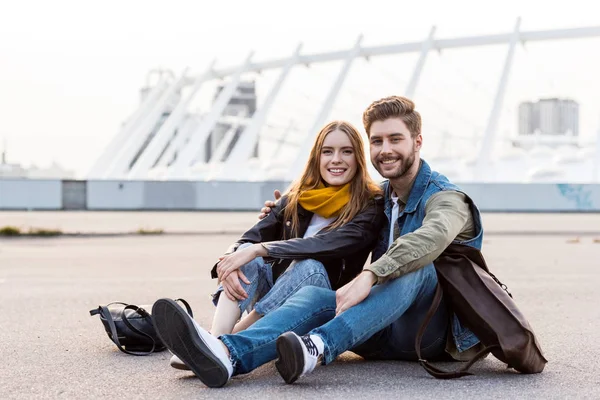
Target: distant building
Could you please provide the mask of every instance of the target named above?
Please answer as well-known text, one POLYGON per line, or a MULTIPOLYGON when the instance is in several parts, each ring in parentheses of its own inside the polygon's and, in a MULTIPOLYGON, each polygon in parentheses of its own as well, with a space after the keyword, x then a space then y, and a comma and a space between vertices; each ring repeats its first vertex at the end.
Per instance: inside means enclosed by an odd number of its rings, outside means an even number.
POLYGON ((33 166, 26 168, 19 164, 15 163, 9 163, 7 160, 7 156, 6 143, 4 143, 4 147, 0 155, 0 178, 10 178, 21 179, 25 178, 32 179, 71 179, 75 177, 74 171, 65 169, 54 161, 51 166, 44 168, 40 168, 33 166))
POLYGON ((549 98, 547 99, 541 99, 536 102, 524 102, 519 105, 519 114, 518 118, 519 130, 519 135, 531 135, 535 134, 561 136, 577 137, 579 134, 579 103, 569 99, 549 98))

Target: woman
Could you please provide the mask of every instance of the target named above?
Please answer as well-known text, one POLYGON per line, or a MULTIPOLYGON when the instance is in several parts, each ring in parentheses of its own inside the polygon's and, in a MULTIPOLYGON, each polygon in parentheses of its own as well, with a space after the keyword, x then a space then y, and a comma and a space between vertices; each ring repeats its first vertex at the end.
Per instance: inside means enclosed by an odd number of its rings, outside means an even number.
MULTIPOLYGON (((229 249, 212 270, 212 278, 218 278, 221 285, 213 297, 216 309, 210 333, 216 337, 245 329, 260 318, 277 308, 302 287, 310 285, 336 289, 353 279, 361 270, 374 244, 384 218, 381 190, 368 173, 362 138, 352 125, 343 121, 335 121, 326 125, 318 134, 303 173, 278 202, 269 215, 244 234, 229 249), (243 311, 248 311, 248 315, 238 322, 243 311)), ((175 356, 170 361, 174 368, 188 369, 175 356)))

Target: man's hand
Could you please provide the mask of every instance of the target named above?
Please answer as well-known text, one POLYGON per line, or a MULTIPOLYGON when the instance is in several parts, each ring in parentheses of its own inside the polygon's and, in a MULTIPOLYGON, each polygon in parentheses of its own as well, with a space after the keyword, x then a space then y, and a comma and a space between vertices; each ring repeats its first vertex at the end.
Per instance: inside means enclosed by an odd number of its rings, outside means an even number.
POLYGON ((362 302, 369 294, 373 285, 377 280, 377 276, 372 272, 368 270, 364 270, 355 278, 353 280, 336 291, 336 315, 337 315, 362 302))
POLYGON ((266 256, 267 254, 266 250, 259 244, 253 244, 253 245, 237 251, 231 254, 225 255, 217 265, 217 274, 220 281, 225 281, 231 273, 237 270, 255 258, 261 256, 266 256))
POLYGON ((231 273, 225 280, 221 282, 225 294, 230 300, 235 301, 241 301, 245 300, 248 296, 241 285, 240 280, 247 284, 251 283, 241 271, 237 270, 231 273))
POLYGON ((277 200, 281 199, 281 192, 278 190, 274 190, 274 195, 275 201, 269 200, 264 202, 265 208, 264 206, 261 210, 261 214, 259 215, 259 219, 264 219, 271 211, 272 207, 274 207, 277 200))

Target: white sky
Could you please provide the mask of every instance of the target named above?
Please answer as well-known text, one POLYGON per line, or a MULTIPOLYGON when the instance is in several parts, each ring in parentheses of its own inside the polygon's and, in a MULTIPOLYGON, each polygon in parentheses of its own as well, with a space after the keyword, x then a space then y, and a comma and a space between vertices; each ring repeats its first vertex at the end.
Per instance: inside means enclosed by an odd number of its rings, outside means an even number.
MULTIPOLYGON (((221 66, 236 64, 245 58, 249 50, 255 50, 255 60, 289 55, 301 40, 306 52, 337 50, 351 46, 360 32, 366 46, 425 39, 432 25, 437 25, 437 38, 505 32, 511 31, 517 16, 522 16, 522 30, 550 29, 600 25, 600 3, 588 0, 552 1, 505 0, 492 2, 459 0, 449 1, 355 1, 309 0, 297 1, 154 1, 106 0, 101 2, 21 0, 0 2, 0 148, 3 137, 8 143, 9 162, 44 165, 54 161, 83 173, 138 105, 139 92, 150 69, 162 67, 181 73, 185 67, 200 73, 215 56, 221 66)), ((582 135, 593 135, 600 120, 600 60, 600 40, 594 39, 564 43, 550 42, 537 46, 528 46, 517 54, 524 66, 512 76, 505 105, 508 113, 505 129, 514 129, 512 110, 517 102, 535 96, 557 95, 575 98, 582 104, 582 135)), ((485 124, 506 50, 495 45, 494 49, 478 48, 431 56, 415 99, 426 109, 425 126, 431 129, 472 117, 471 105, 484 105, 466 135, 485 124), (452 82, 461 83, 457 92, 452 82)), ((339 110, 352 110, 354 120, 359 124, 362 108, 381 95, 400 94, 411 72, 414 58, 400 68, 389 59, 373 67, 358 62, 331 117, 337 119, 339 110)), ((323 69, 321 85, 337 71, 323 69)))

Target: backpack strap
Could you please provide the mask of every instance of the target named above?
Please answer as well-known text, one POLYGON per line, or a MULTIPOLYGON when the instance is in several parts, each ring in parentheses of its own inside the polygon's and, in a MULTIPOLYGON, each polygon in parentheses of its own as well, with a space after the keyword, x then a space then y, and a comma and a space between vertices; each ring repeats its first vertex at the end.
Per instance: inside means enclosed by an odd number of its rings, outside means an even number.
POLYGON ((426 329, 439 307, 443 296, 443 291, 439 282, 438 282, 435 294, 430 307, 417 333, 415 341, 415 349, 421 365, 428 373, 438 379, 453 379, 465 376, 472 375, 474 374, 468 371, 474 363, 494 349, 500 346, 496 345, 490 346, 484 348, 480 351, 465 365, 457 371, 445 371, 433 366, 426 360, 421 357, 421 341, 426 329))
POLYGON ((182 298, 178 298, 178 299, 173 300, 177 302, 178 301, 184 304, 184 305, 186 309, 188 314, 193 318, 193 312, 190 305, 189 305, 187 301, 182 298))
POLYGON ((132 325, 129 321, 126 315, 125 310, 129 309, 133 310, 144 318, 147 318, 150 324, 154 327, 153 321, 149 313, 144 309, 140 307, 133 305, 127 305, 123 310, 121 316, 124 323, 129 329, 138 334, 147 338, 152 342, 152 348, 148 351, 137 351, 139 352, 125 351, 129 354, 136 355, 146 355, 150 354, 154 352, 156 347, 156 343, 153 337, 146 333, 141 331, 132 325))
MULTIPOLYGON (((148 337, 152 340, 153 344, 152 350, 149 352, 136 352, 130 351, 124 348, 120 342, 118 336, 116 327, 114 321, 110 312, 108 306, 100 306, 96 309, 90 310, 90 314, 91 316, 99 314, 106 320, 110 331, 110 338, 113 343, 117 346, 119 350, 127 354, 134 355, 147 355, 151 353, 154 349, 154 340, 146 334, 138 330, 131 325, 126 319, 123 312, 122 316, 124 323, 131 329, 136 332, 140 334, 148 337)), ((115 302, 108 304, 126 304, 119 302, 115 302)))
MULTIPOLYGON (((99 306, 98 308, 90 311, 90 315, 94 315, 99 314, 106 320, 110 331, 110 338, 113 342, 119 349, 121 351, 127 354, 134 355, 146 355, 150 353, 134 352, 125 349, 121 344, 119 340, 115 324, 111 314, 107 306, 99 306)), ((120 303, 109 303, 112 304, 123 304, 125 303, 120 303)))

